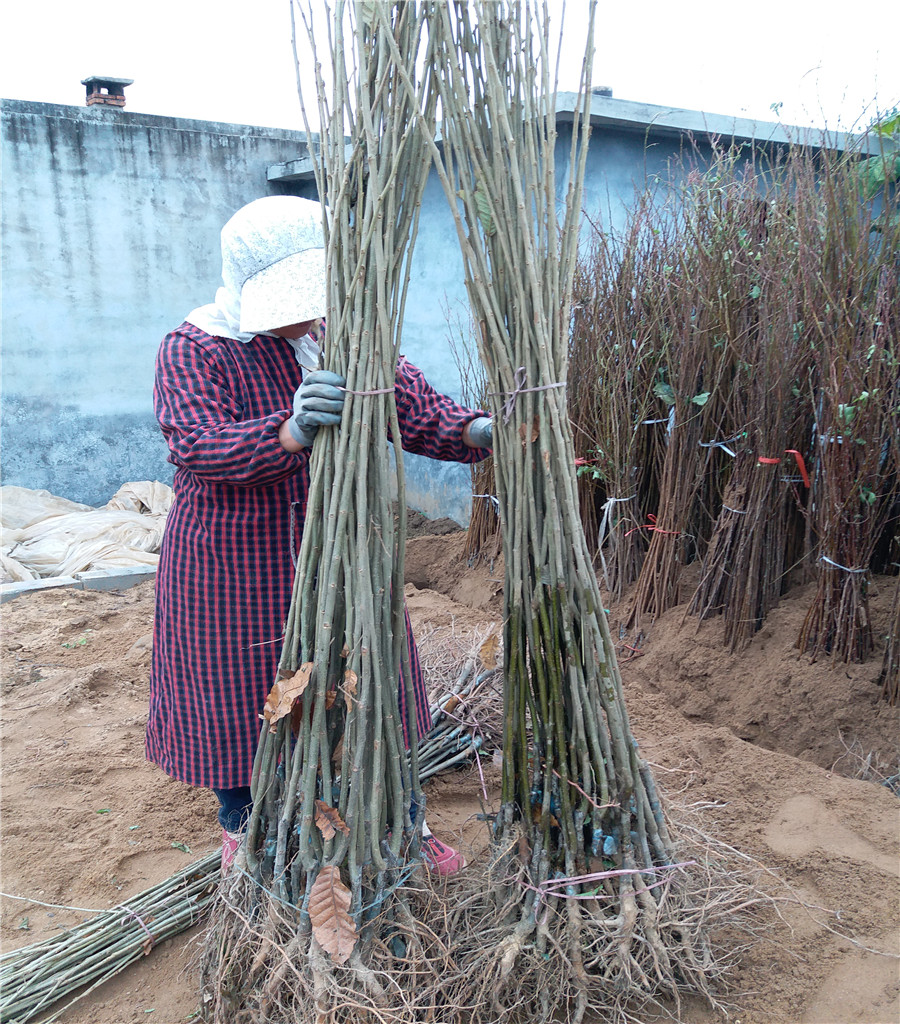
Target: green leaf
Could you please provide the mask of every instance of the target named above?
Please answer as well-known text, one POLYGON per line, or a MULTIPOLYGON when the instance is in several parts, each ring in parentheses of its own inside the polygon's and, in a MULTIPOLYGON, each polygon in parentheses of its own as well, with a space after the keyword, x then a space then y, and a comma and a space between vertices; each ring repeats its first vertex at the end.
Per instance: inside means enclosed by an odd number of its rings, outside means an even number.
POLYGON ((750 295, 751 299, 758 299, 761 293, 761 289, 759 285, 754 285, 750 291, 750 295))
POLYGON ((184 843, 179 841, 172 841, 171 846, 182 851, 186 853, 192 853, 191 849, 184 843))
POLYGON ((874 123, 872 127, 880 135, 889 137, 895 134, 900 134, 900 109, 895 107, 874 123))
POLYGON ((675 404, 675 395, 671 385, 663 382, 657 382, 654 386, 653 391, 655 395, 663 401, 669 408, 675 404))
POLYGON ((97 814, 107 814, 111 813, 111 809, 109 808, 101 808, 96 811, 97 814))
POLYGON ((476 189, 475 194, 475 202, 481 224, 484 231, 487 236, 492 236, 495 232, 495 226, 492 217, 490 203, 487 194, 479 183, 476 189))
POLYGON ((888 182, 897 182, 900 178, 900 156, 887 154, 873 156, 861 161, 857 170, 865 195, 871 199, 880 192, 888 182))
POLYGON ((710 392, 704 392, 695 396, 691 399, 692 403, 697 405, 701 407, 706 404, 711 394, 710 392))

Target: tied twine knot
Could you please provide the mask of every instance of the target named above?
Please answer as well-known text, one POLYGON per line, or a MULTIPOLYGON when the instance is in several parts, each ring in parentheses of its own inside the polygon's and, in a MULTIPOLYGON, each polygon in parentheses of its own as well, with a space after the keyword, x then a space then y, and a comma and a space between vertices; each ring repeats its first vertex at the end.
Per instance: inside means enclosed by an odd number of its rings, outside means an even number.
POLYGON ((156 939, 143 920, 134 910, 123 904, 119 904, 116 909, 121 909, 124 913, 122 920, 126 921, 129 917, 135 920, 147 936, 143 946, 145 955, 149 955, 156 943, 156 939))
POLYGON ((567 386, 565 382, 556 382, 538 386, 526 387, 527 375, 525 366, 521 366, 514 372, 514 389, 510 391, 492 392, 491 396, 507 398, 502 407, 504 425, 509 422, 519 395, 529 392, 538 392, 567 386))

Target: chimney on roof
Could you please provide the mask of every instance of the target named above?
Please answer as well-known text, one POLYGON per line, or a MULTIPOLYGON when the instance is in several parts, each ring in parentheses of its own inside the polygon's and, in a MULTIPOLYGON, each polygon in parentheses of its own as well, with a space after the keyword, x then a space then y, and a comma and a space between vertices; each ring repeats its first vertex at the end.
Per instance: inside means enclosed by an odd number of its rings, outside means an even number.
POLYGON ((591 94, 598 96, 612 98, 613 94, 613 89, 609 86, 596 86, 591 89, 591 94))
POLYGON ((133 84, 133 80, 100 76, 90 76, 80 83, 86 86, 86 105, 100 104, 121 107, 125 107, 125 97, 124 90, 126 86, 133 84))

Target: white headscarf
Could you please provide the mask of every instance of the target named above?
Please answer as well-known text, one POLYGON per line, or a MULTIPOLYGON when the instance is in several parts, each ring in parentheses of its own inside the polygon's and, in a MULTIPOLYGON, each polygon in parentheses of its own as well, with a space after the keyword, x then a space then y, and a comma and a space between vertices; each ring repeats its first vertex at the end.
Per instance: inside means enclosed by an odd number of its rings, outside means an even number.
MULTIPOLYGON (((288 317, 287 322, 300 322, 308 318, 309 311, 315 308, 317 317, 324 314, 324 241, 321 231, 321 208, 318 202, 291 196, 268 196, 254 201, 241 208, 224 226, 221 233, 223 286, 217 290, 214 302, 192 310, 185 319, 211 336, 226 337, 247 344, 256 336, 276 337, 272 331, 241 331, 241 296, 245 286, 253 287, 257 318, 268 310, 273 317, 288 317)), ((318 341, 308 335, 298 339, 287 339, 304 371, 318 367, 320 348, 318 341)))

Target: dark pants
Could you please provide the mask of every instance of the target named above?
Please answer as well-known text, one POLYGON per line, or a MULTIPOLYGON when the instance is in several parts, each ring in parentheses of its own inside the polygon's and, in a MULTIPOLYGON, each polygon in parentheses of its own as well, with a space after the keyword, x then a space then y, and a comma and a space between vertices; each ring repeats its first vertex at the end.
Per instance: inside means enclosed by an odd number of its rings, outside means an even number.
POLYGON ((251 792, 250 787, 240 787, 232 789, 217 789, 213 790, 221 805, 218 814, 219 823, 227 831, 233 833, 239 833, 245 830, 252 806, 251 792))

